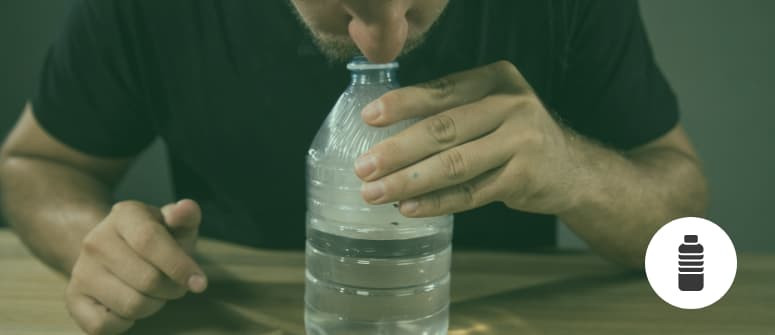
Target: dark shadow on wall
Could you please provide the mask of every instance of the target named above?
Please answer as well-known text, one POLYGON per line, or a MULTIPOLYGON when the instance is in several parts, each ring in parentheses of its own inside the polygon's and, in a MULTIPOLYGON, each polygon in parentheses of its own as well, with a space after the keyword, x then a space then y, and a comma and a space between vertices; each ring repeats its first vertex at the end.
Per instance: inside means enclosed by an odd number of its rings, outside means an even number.
MULTIPOLYGON (((17 120, 25 103, 34 91, 40 67, 49 44, 61 27, 69 7, 74 0, 61 0, 55 1, 37 0, 0 1, 0 51, 0 96, 0 135, 4 139, 17 120)), ((4 221, 0 215, 0 226, 5 225, 4 221)))

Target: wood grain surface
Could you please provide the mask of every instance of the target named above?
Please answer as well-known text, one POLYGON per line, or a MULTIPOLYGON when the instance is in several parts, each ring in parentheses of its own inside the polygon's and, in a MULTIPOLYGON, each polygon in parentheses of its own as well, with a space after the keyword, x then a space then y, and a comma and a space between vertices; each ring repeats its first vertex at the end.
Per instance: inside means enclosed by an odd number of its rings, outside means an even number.
MULTIPOLYGON (((450 335, 491 334, 775 334, 775 255, 757 254, 740 254, 736 282, 722 300, 706 309, 691 311, 681 310, 667 305, 652 292, 643 274, 630 272, 609 264, 592 254, 581 252, 559 252, 527 254, 476 252, 455 252, 453 257, 450 335)), ((209 277, 210 285, 206 292, 169 303, 159 314, 138 322, 131 334, 304 334, 303 319, 303 253, 258 250, 210 240, 202 240, 199 245, 199 259, 209 277)), ((80 334, 79 328, 69 318, 62 299, 66 280, 38 262, 9 230, 0 229, 0 334, 80 334)))

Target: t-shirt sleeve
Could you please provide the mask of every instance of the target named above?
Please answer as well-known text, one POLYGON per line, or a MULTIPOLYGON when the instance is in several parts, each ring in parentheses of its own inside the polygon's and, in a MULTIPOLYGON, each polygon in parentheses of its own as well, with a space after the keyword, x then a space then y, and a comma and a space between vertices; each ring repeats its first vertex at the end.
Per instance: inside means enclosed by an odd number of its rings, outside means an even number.
POLYGON ((641 18, 637 0, 579 0, 568 8, 567 41, 565 48, 565 62, 564 78, 558 108, 563 121, 579 133, 617 149, 626 150, 648 143, 671 130, 678 123, 678 108, 676 98, 665 78, 656 64, 641 18))
POLYGON ((143 99, 144 93, 141 70, 138 66, 136 44, 126 19, 121 17, 122 9, 117 7, 120 1, 103 0, 95 1, 82 0, 75 3, 68 17, 65 27, 49 49, 39 78, 37 91, 32 100, 34 115, 44 130, 68 146, 88 154, 103 157, 126 157, 139 153, 153 140, 156 134, 149 116, 149 104, 143 99))

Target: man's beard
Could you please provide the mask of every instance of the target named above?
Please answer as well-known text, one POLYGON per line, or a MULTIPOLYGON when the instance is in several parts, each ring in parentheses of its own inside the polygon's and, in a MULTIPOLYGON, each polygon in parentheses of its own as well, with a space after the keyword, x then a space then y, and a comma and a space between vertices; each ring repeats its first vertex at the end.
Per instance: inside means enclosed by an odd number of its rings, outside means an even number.
MULTIPOLYGON (((353 57, 361 55, 361 52, 351 38, 318 32, 311 28, 306 22, 293 4, 289 0, 285 2, 296 17, 298 21, 305 29, 319 50, 329 62, 345 62, 350 61, 353 57)), ((409 36, 408 37, 398 57, 404 56, 424 43, 426 37, 440 19, 445 12, 445 6, 441 10, 433 24, 425 31, 421 33, 409 36)))
MULTIPOLYGON (((350 60, 354 57, 360 55, 361 53, 357 46, 349 37, 335 36, 314 31, 304 23, 315 44, 321 52, 329 61, 336 62, 345 62, 350 60)), ((426 33, 422 33, 417 35, 408 37, 398 57, 400 57, 410 52, 420 46, 425 40, 426 33)))

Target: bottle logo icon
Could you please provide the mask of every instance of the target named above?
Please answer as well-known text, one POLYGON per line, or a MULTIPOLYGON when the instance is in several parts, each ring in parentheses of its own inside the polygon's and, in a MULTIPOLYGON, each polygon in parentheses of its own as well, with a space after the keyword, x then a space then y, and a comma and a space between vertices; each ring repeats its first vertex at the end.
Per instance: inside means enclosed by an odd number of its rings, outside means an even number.
POLYGON ((678 263, 678 286, 681 291, 701 291, 704 285, 703 258, 703 253, 704 249, 702 245, 698 243, 698 235, 684 235, 684 243, 679 246, 678 263))
POLYGON ((721 227, 706 219, 695 217, 685 217, 671 221, 660 228, 651 239, 645 254, 645 270, 648 281, 655 294, 668 304, 681 309, 701 309, 716 303, 731 289, 737 270, 737 258, 735 248, 730 238, 721 227))

